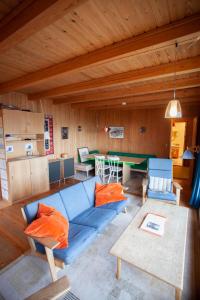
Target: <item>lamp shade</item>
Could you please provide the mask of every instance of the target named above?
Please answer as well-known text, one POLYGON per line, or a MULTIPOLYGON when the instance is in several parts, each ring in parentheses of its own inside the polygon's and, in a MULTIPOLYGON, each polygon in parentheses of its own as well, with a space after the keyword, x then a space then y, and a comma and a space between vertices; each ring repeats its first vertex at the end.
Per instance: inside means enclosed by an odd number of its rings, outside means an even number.
POLYGON ((165 113, 165 118, 181 118, 182 116, 181 106, 179 100, 173 99, 175 100, 170 100, 167 106, 165 113))
POLYGON ((193 159, 195 158, 192 152, 188 149, 186 150, 185 150, 182 156, 182 159, 190 159, 188 160, 193 159))

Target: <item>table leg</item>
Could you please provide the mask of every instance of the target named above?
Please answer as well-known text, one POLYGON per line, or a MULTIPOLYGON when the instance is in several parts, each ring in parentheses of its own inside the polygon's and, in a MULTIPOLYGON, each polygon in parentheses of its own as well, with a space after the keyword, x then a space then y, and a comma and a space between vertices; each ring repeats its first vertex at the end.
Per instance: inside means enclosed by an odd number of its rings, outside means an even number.
POLYGON ((123 163, 123 176, 122 183, 125 184, 130 178, 130 166, 125 163, 123 163))
POLYGON ((175 291, 175 300, 181 300, 181 296, 182 292, 181 289, 176 288, 175 291))
POLYGON ((119 281, 120 278, 121 272, 121 258, 117 257, 117 270, 116 277, 119 281))

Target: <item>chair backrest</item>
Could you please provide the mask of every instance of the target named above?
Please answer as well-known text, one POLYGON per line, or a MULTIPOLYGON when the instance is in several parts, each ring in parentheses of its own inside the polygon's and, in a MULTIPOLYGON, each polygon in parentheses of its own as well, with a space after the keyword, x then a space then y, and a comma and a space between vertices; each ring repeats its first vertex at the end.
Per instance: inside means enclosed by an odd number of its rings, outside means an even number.
POLYGON ((107 158, 109 165, 111 169, 112 170, 116 170, 117 172, 119 168, 119 164, 120 158, 118 156, 107 156, 107 158))
POLYGON ((76 149, 78 150, 78 155, 81 163, 85 162, 89 159, 84 156, 89 155, 89 151, 88 147, 84 147, 76 149))
POLYGON ((105 156, 100 155, 96 156, 95 154, 95 174, 97 175, 101 175, 99 176, 103 175, 105 166, 105 156))
POLYGON ((149 158, 148 163, 148 176, 158 177, 170 179, 172 180, 173 173, 172 172, 172 161, 171 159, 155 158, 149 158))

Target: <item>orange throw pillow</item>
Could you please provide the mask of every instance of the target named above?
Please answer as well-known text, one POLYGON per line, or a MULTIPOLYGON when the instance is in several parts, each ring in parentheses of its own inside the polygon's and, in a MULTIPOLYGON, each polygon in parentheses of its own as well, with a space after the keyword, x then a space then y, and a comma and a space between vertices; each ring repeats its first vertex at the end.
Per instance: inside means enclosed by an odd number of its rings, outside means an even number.
POLYGON ((96 183, 96 187, 95 194, 96 198, 95 199, 95 205, 96 207, 104 205, 109 203, 116 202, 124 200, 126 200, 128 199, 124 196, 123 189, 122 185, 119 183, 112 183, 103 185, 103 184, 96 183))
POLYGON ((24 233, 33 237, 49 237, 56 241, 60 243, 56 248, 59 249, 68 247, 68 240, 69 224, 68 220, 65 219, 60 212, 58 212, 55 208, 39 203, 39 207, 37 215, 37 219, 32 222, 25 230, 24 233))

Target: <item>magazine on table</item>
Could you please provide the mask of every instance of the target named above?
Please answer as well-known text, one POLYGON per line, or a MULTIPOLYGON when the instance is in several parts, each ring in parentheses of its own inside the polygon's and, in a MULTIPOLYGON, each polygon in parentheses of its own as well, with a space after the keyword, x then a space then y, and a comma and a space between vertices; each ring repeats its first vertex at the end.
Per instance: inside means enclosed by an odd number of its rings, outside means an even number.
POLYGON ((144 219, 140 227, 142 230, 161 236, 163 236, 165 227, 166 217, 152 213, 148 213, 144 219))

